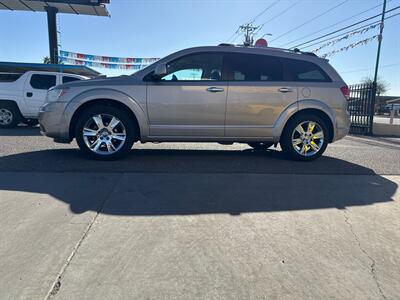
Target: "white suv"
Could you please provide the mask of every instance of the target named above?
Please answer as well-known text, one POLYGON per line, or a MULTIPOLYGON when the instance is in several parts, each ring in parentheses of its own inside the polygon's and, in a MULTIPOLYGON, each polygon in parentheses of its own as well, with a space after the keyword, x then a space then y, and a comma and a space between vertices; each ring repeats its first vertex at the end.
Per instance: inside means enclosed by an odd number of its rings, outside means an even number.
POLYGON ((28 71, 24 73, 0 73, 0 128, 11 128, 16 126, 21 122, 31 125, 37 125, 39 109, 44 103, 48 89, 57 85, 79 80, 89 79, 87 77, 65 73, 55 72, 33 71, 28 71))
POLYGON ((42 133, 60 142, 69 142, 75 137, 82 152, 93 158, 106 160, 119 158, 128 153, 135 141, 149 142, 180 141, 235 143, 247 143, 256 149, 265 149, 279 142, 284 151, 292 158, 299 160, 311 160, 319 157, 330 143, 342 138, 348 133, 350 122, 347 112, 347 101, 349 91, 345 83, 327 61, 312 54, 280 49, 222 45, 186 49, 165 57, 156 63, 130 76, 78 82, 58 86, 49 91, 46 104, 42 107, 39 118, 42 133))

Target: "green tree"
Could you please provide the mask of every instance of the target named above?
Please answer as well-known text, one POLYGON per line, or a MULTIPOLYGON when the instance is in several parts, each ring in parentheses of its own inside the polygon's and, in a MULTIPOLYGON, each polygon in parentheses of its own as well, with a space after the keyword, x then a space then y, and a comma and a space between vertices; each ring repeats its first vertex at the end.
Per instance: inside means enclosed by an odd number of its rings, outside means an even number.
MULTIPOLYGON (((387 92, 388 92, 390 88, 388 87, 390 86, 389 83, 383 80, 379 77, 378 76, 377 83, 377 88, 376 92, 377 96, 383 95, 387 92)), ((367 84, 372 84, 373 82, 373 78, 371 77, 364 77, 361 82, 367 84)))
POLYGON ((46 64, 51 64, 51 61, 49 56, 45 56, 43 59, 43 63, 46 64))

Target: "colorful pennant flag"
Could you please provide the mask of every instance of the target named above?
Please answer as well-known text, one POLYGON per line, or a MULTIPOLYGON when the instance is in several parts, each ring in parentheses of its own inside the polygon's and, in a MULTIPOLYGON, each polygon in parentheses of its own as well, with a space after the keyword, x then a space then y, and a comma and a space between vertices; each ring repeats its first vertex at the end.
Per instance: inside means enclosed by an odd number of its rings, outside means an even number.
POLYGON ((103 68, 115 69, 132 70, 139 70, 159 60, 159 58, 141 58, 119 57, 100 56, 96 55, 85 54, 61 50, 59 54, 59 58, 60 62, 77 65, 83 65, 92 67, 103 68))

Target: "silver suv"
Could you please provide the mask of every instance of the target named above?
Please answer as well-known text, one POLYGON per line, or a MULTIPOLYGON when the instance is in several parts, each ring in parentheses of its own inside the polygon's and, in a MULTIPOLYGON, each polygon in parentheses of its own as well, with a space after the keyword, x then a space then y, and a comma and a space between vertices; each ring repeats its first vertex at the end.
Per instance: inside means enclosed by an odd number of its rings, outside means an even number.
POLYGON ((236 142, 249 144, 253 148, 262 150, 278 143, 288 156, 297 160, 312 160, 322 155, 328 144, 342 138, 348 133, 350 122, 347 109, 348 88, 336 71, 324 60, 310 53, 273 48, 221 45, 186 49, 167 56, 156 63, 130 76, 84 81, 60 85, 49 90, 46 103, 41 109, 39 119, 42 133, 58 142, 71 142, 75 137, 82 152, 92 158, 106 160, 121 158, 129 152, 134 142, 216 142, 227 144, 236 142))

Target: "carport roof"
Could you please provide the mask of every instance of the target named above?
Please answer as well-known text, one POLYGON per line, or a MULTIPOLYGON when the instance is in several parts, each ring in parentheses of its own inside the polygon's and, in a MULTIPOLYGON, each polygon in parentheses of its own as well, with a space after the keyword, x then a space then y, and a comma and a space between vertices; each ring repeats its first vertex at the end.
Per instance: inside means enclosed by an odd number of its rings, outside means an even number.
POLYGON ((109 0, 43 0, 0 0, 0 9, 4 10, 8 10, 15 11, 13 10, 24 11, 42 12, 46 11, 46 7, 52 7, 57 8, 59 13, 65 13, 83 15, 106 16, 110 16, 105 6, 106 3, 109 3, 109 0))
POLYGON ((55 72, 59 72, 80 75, 90 77, 97 77, 102 74, 88 67, 84 66, 67 65, 59 64, 51 64, 29 63, 7 62, 0 62, 0 73, 23 73, 29 71, 40 71, 55 72))

